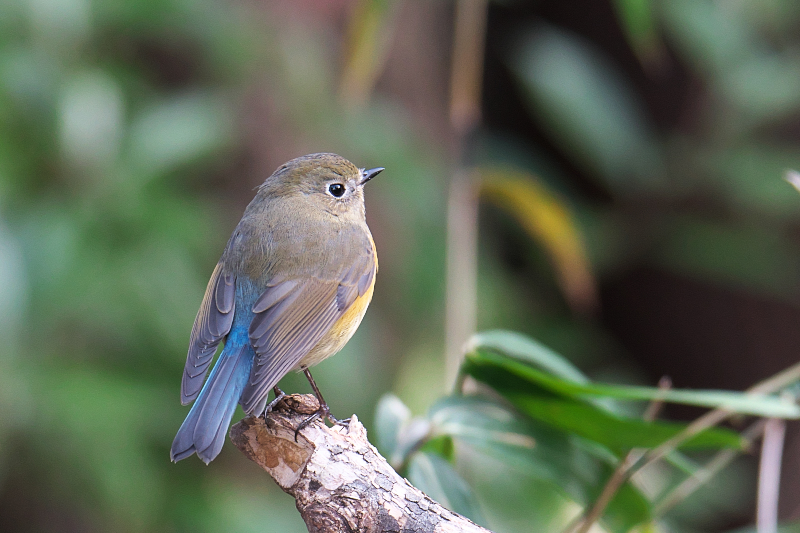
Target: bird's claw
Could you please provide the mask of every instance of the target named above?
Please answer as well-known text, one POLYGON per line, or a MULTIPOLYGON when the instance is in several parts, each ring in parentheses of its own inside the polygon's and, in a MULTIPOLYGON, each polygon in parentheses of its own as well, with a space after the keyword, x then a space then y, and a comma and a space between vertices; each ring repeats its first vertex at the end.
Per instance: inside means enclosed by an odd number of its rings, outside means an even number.
POLYGON ((345 419, 337 419, 331 414, 327 404, 322 404, 319 409, 299 424, 295 431, 295 442, 297 442, 297 438, 300 431, 306 427, 315 420, 319 418, 330 420, 332 424, 336 425, 345 426, 349 425, 351 418, 349 417, 345 419))
POLYGON ((301 422, 297 427, 295 431, 294 438, 295 442, 298 442, 297 438, 300 431, 306 427, 312 422, 316 419, 322 416, 321 409, 320 409, 301 422))
POLYGON ((276 386, 273 390, 275 394, 275 398, 270 402, 267 405, 263 413, 263 417, 266 418, 266 415, 270 413, 274 408, 282 399, 286 397, 286 394, 280 389, 276 386))
POLYGON ((333 424, 343 426, 347 426, 350 424, 351 418, 352 417, 350 417, 343 419, 337 419, 331 415, 329 413, 328 418, 333 424))

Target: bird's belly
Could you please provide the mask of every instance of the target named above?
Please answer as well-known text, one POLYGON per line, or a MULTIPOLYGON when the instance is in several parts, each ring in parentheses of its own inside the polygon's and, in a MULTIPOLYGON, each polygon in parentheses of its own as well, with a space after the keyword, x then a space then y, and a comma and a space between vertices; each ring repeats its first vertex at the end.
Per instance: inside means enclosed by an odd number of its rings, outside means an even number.
POLYGON ((304 367, 309 367, 317 364, 341 350, 358 328, 365 314, 373 294, 374 283, 363 296, 357 298, 350 307, 306 356, 295 366, 294 370, 300 370, 304 367))

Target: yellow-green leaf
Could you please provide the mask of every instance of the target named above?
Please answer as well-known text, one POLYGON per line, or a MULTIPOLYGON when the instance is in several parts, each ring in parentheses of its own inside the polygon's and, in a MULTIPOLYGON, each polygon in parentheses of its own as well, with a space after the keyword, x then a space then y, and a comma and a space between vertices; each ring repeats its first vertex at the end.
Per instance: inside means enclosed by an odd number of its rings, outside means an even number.
POLYGON ((481 169, 480 174, 481 181, 480 188, 481 196, 512 214, 537 243, 543 247, 550 259, 565 297, 572 308, 581 311, 591 310, 596 304, 596 288, 585 246, 575 217, 566 204, 531 174, 517 170, 481 169))

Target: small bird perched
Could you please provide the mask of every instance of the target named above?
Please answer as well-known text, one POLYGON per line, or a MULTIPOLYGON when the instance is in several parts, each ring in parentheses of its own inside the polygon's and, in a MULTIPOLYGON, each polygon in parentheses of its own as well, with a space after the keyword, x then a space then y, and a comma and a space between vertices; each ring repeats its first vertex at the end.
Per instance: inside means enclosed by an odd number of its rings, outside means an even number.
POLYGON ((273 387, 278 396, 277 382, 291 370, 304 370, 320 402, 320 415, 332 418, 307 368, 338 352, 356 331, 371 300, 378 266, 374 243, 365 218, 363 186, 384 168, 360 169, 336 154, 322 153, 295 158, 277 169, 259 188, 229 240, 213 272, 194 323, 181 388, 182 405, 196 400, 172 443, 171 458, 174 463, 195 453, 207 464, 220 453, 237 401, 249 415, 261 415, 267 408, 267 397, 273 387), (204 377, 221 340, 225 346, 204 385, 204 377))

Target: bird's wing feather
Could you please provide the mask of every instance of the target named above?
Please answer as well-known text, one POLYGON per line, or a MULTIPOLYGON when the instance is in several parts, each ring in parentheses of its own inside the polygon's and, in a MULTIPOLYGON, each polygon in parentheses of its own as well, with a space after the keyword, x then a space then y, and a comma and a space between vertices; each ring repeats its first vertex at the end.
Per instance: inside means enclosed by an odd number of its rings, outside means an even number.
POLYGON ((266 289, 253 306, 254 316, 249 329, 250 338, 256 354, 250 380, 242 395, 241 403, 245 411, 251 414, 263 404, 271 388, 313 349, 362 293, 359 288, 371 285, 375 270, 374 253, 371 246, 357 256, 355 260, 334 280, 325 280, 314 277, 297 278, 277 282, 266 289))
POLYGON ((375 272, 375 255, 371 248, 358 256, 349 269, 344 273, 338 286, 336 300, 339 310, 343 312, 350 307, 357 297, 363 296, 371 285, 375 272))
POLYGON ((215 268, 210 279, 201 305, 192 328, 188 353, 181 386, 181 402, 185 405, 194 400, 201 390, 206 372, 220 341, 230 331, 234 315, 235 305, 235 275, 225 272, 219 263, 215 268))

